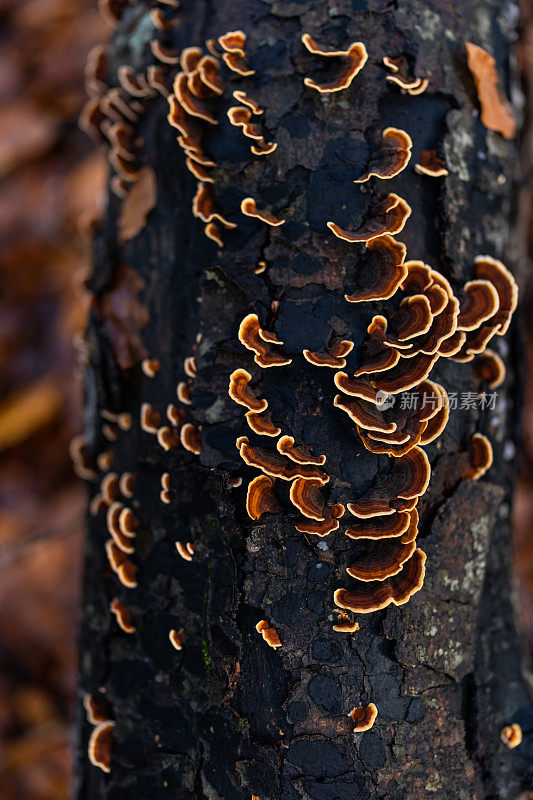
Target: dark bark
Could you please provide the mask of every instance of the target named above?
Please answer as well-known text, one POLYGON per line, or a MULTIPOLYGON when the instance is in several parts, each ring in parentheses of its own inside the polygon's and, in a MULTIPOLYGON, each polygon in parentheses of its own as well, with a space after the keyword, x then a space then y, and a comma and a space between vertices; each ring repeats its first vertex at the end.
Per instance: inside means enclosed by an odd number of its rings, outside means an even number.
MULTIPOLYGON (((110 776, 89 765, 86 754, 90 726, 79 718, 78 800, 146 798, 260 800, 420 800, 511 800, 533 783, 533 718, 510 596, 510 509, 515 464, 504 457, 517 437, 520 339, 514 326, 508 334, 507 376, 495 411, 455 410, 441 439, 426 448, 433 469, 429 489, 420 501, 420 545, 428 555, 425 585, 407 605, 357 617, 362 629, 352 636, 332 631, 333 590, 347 584, 346 557, 354 548, 339 530, 323 540, 298 533, 286 494, 279 494, 285 511, 251 523, 245 512, 246 484, 257 472, 244 466, 235 447, 236 436, 249 434, 241 409, 227 397, 228 375, 239 366, 251 370, 283 431, 327 454, 333 496, 348 502, 367 488, 389 461, 365 451, 351 422, 333 404, 332 370, 314 369, 298 355, 304 348, 323 351, 331 331, 360 344, 373 313, 390 313, 394 302, 348 305, 343 296, 363 247, 338 241, 326 229, 328 219, 354 229, 372 200, 393 191, 406 198, 414 212, 398 238, 407 244, 408 257, 424 260, 442 271, 457 288, 473 276, 473 257, 484 252, 508 262, 515 146, 483 128, 463 43, 468 39, 494 53, 508 92, 516 6, 495 0, 284 2, 183 0, 168 42, 180 49, 240 27, 248 34, 247 53, 256 75, 227 83, 218 128, 208 132, 206 148, 217 163, 216 184, 222 210, 239 228, 224 234, 225 248, 218 252, 190 211, 196 183, 186 168, 162 97, 151 101, 137 128, 144 141, 142 157, 156 172, 159 199, 144 231, 122 247, 115 236, 120 201, 112 196, 96 237, 93 289, 99 296, 110 288, 121 263, 140 274, 151 319, 141 333, 148 352, 162 362, 155 380, 117 366, 105 327, 96 313, 89 324, 90 365, 87 371, 87 433, 94 452, 103 450, 100 410, 130 411, 135 424, 113 444, 113 470, 137 475, 133 507, 141 522, 133 558, 139 568, 138 589, 122 588, 107 565, 105 515, 90 517, 81 644, 81 694, 104 687, 117 724, 110 776), (189 419, 202 426, 203 449, 199 458, 178 448, 166 454, 138 425, 140 403, 148 401, 162 414, 184 376, 183 360, 194 352, 199 366, 189 419), (299 38, 304 31, 331 45, 366 41, 370 60, 349 89, 327 98, 303 88, 303 78, 317 62, 303 51, 299 38), (394 179, 355 186, 377 135, 388 124, 407 129, 415 143, 411 165, 394 179), (229 127, 225 114, 234 87, 245 90, 265 107, 264 124, 279 147, 273 155, 254 159, 239 129, 229 127), (260 371, 237 339, 238 324, 251 310, 282 339, 294 362, 288 367, 260 371), (404 95, 385 82, 382 56, 407 54, 418 76, 432 75, 430 90, 417 98, 404 95), (496 463, 482 482, 461 481, 470 436, 478 430, 492 439, 496 463), (412 171, 422 149, 442 148, 451 174, 445 179, 426 179, 412 171), (239 214, 240 199, 249 195, 288 221, 273 230, 239 214), (379 714, 373 729, 354 738, 349 709, 373 701, 379 714), (107 607, 116 595, 131 609, 137 631, 129 636, 118 629, 107 607), (514 720, 522 725, 525 741, 513 751, 501 744, 500 729, 514 720), (254 629, 263 617, 276 626, 283 645, 271 650, 254 629), (174 541, 198 541, 191 564, 177 557, 174 541), (160 503, 160 475, 170 471, 172 503, 160 503), (170 628, 186 630, 183 651, 173 650, 167 637, 170 628), (231 489, 230 473, 244 476, 242 488, 231 489), (253 269, 263 257, 268 270, 255 276, 253 269)), ((140 70, 150 64, 145 4, 128 6, 114 35, 112 71, 125 62, 140 70)), ((440 359, 431 375, 451 392, 478 391, 470 365, 440 359)))

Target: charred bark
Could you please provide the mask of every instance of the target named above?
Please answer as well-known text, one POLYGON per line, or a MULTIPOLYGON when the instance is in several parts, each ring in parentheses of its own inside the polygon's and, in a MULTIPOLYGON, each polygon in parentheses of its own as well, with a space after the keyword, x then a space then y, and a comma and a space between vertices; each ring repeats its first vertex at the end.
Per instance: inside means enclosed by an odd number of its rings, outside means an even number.
MULTIPOLYGON (((286 2, 181 0, 164 42, 180 51, 240 27, 247 33, 246 55, 256 74, 243 78, 229 72, 216 126, 207 129, 205 148, 216 163, 215 180, 221 211, 239 227, 223 232, 223 250, 208 240, 190 206, 197 187, 167 119, 168 105, 163 97, 150 99, 135 129, 142 139, 141 160, 155 170, 158 197, 145 228, 132 240, 119 244, 117 229, 121 200, 112 194, 97 233, 91 290, 96 298, 88 330, 87 437, 93 454, 112 450, 112 471, 135 473, 134 497, 127 501, 140 521, 132 560, 138 567, 137 588, 122 587, 106 562, 106 514, 90 515, 80 658, 80 694, 104 692, 116 723, 110 775, 88 764, 87 744, 91 729, 80 709, 76 797, 80 800, 142 798, 260 800, 420 800, 510 800, 533 785, 533 717, 511 599, 510 518, 519 407, 521 346, 515 326, 505 338, 506 382, 499 388, 496 409, 456 408, 442 436, 426 448, 433 472, 428 491, 419 499, 419 544, 428 555, 425 585, 407 604, 356 617, 361 629, 352 635, 333 631, 333 591, 350 583, 344 571, 354 547, 341 528, 323 539, 299 533, 285 483, 277 492, 283 511, 252 522, 246 514, 246 485, 258 472, 242 463, 235 438, 250 434, 242 408, 228 398, 229 373, 240 367, 249 370, 283 432, 327 455, 331 497, 349 503, 389 469, 389 458, 365 451, 352 422, 334 404, 333 370, 314 368, 301 357, 302 350, 323 351, 333 335, 354 341, 352 372, 372 315, 391 312, 395 300, 351 305, 344 301, 364 246, 340 241, 325 227, 328 220, 354 230, 372 204, 393 191, 408 201, 413 213, 399 236, 409 255, 437 267, 457 288, 474 276, 473 257, 487 253, 508 263, 516 146, 481 124, 474 84, 466 63, 465 40, 477 43, 495 55, 499 75, 509 93, 516 6, 499 0, 286 2), (179 447, 166 451, 139 424, 141 403, 149 402, 163 417, 185 375, 183 360, 194 354, 197 365, 192 406, 184 406, 188 421, 201 428, 202 450, 199 457, 179 447), (365 41, 370 60, 348 89, 327 96, 303 87, 307 74, 331 77, 334 69, 301 47, 302 32, 337 47, 365 41), (407 130, 414 142, 410 166, 391 180, 354 185, 387 125, 407 130), (282 340, 291 365, 261 371, 237 339, 238 324, 251 311, 282 340), (278 149, 269 156, 252 157, 249 140, 226 120, 234 88, 247 92, 266 110, 260 124, 278 149), (430 89, 418 96, 406 95, 386 81, 382 57, 404 55, 414 75, 431 76, 430 89), (494 466, 480 482, 461 479, 472 433, 487 434, 494 444, 494 466), (413 172, 422 151, 438 149, 450 170, 446 178, 429 178, 413 172), (241 215, 239 202, 248 195, 286 221, 279 229, 241 215), (104 437, 102 411, 130 413, 134 424, 111 444, 104 437), (373 729, 354 737, 350 709, 375 702, 379 713, 373 729), (121 632, 108 608, 115 596, 130 608, 136 633, 121 632), (500 741, 500 729, 513 721, 523 726, 524 742, 512 751, 500 741), (283 647, 272 650, 254 628, 262 618, 275 626, 283 647), (135 362, 143 351, 161 362, 156 378, 147 378, 135 362), (177 556, 175 541, 196 543, 192 562, 177 556), (160 501, 162 473, 170 474, 169 504, 160 501), (185 630, 180 652, 169 643, 169 630, 185 630), (117 307, 127 296, 128 326, 117 307), (140 293, 132 275, 144 281, 140 293), (267 270, 253 271, 263 259, 267 270)), ((145 3, 126 5, 110 46, 109 80, 113 86, 118 65, 130 64, 138 74, 153 61, 148 44, 154 33, 145 3)), ((441 358, 431 373, 451 393, 479 392, 470 364, 441 358)))

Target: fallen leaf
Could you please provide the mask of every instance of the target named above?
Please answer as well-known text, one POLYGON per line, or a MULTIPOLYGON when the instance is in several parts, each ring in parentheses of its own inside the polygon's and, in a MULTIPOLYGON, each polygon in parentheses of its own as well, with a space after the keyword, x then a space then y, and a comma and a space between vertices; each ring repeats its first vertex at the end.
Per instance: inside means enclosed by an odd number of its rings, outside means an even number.
POLYGON ((147 166, 140 170, 138 179, 123 201, 118 223, 120 242, 126 242, 138 235, 145 227, 148 214, 155 206, 157 199, 157 186, 154 172, 151 167, 147 166))
POLYGON ((470 42, 466 42, 468 65, 474 80, 481 108, 481 120, 485 127, 501 134, 505 139, 512 139, 516 132, 516 124, 510 104, 501 91, 495 61, 492 55, 482 48, 470 42))

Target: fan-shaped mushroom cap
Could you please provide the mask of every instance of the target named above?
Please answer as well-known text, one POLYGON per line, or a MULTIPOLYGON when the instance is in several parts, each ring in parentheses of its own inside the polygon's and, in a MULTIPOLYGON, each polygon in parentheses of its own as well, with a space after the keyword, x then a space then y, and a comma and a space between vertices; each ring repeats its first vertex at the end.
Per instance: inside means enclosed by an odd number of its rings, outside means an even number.
POLYGON ((189 77, 190 73, 185 72, 181 72, 176 75, 173 86, 173 89, 179 103, 187 113, 192 116, 200 119, 212 125, 217 125, 218 122, 212 113, 210 104, 203 99, 195 97, 189 87, 189 77))
POLYGON ((366 242, 388 233, 395 234, 400 232, 411 214, 411 209, 407 202, 394 193, 390 193, 387 198, 373 207, 369 216, 357 231, 346 231, 331 221, 327 223, 328 228, 339 238, 349 242, 366 242))
POLYGON ((404 298, 401 302, 397 312, 393 316, 390 326, 393 332, 385 334, 384 341, 394 347, 401 348, 410 340, 425 333, 430 329, 433 319, 430 302, 426 295, 418 294, 404 298))
POLYGON ((485 474, 493 463, 493 449, 490 441, 484 434, 475 433, 471 440, 469 450, 469 465, 462 473, 462 478, 477 480, 485 474))
POLYGON ((112 720, 107 720, 96 725, 91 734, 88 744, 88 756, 91 763, 106 773, 110 773, 115 724, 112 720))
POLYGON ((375 375, 372 381, 373 386, 377 389, 392 394, 396 394, 409 389, 427 378, 433 366, 439 357, 438 353, 431 355, 421 353, 415 358, 401 358, 396 365, 375 375))
POLYGON ((345 356, 351 352, 354 346, 354 342, 343 340, 329 347, 328 352, 324 353, 311 352, 307 349, 303 350, 304 358, 310 363, 317 366, 336 368, 343 368, 346 364, 345 356))
POLYGON ((218 203, 217 198, 212 186, 203 182, 199 182, 196 194, 193 199, 193 215, 201 219, 203 222, 208 223, 215 219, 221 222, 223 226, 229 229, 237 227, 235 223, 231 223, 222 216, 218 208, 218 203))
POLYGON ((334 399, 334 406, 341 409, 349 416, 351 420, 364 429, 370 431, 379 431, 393 433, 396 429, 396 424, 385 420, 381 412, 373 402, 356 397, 345 399, 340 395, 336 395, 334 399))
POLYGON ((434 150, 425 150, 421 152, 420 158, 420 162, 415 165, 415 171, 420 174, 433 177, 440 177, 447 176, 449 173, 444 162, 434 150))
POLYGON ((348 537, 354 539, 386 539, 400 537, 402 541, 406 542, 411 541, 416 537, 418 530, 418 512, 414 509, 409 512, 397 512, 391 515, 365 519, 358 519, 344 532, 348 537))
POLYGON ((276 629, 265 620, 262 620, 256 624, 256 631, 261 634, 265 642, 274 649, 276 649, 282 646, 278 635, 276 629))
POLYGON ((196 429, 191 423, 185 423, 180 430, 180 441, 184 448, 193 454, 198 455, 201 453, 202 445, 200 433, 196 429))
POLYGON ((326 460, 326 455, 314 456, 308 446, 304 445, 295 445, 295 441, 293 437, 284 434, 279 440, 276 445, 278 451, 293 461, 300 464, 306 464, 323 465, 326 460))
POLYGON ((324 514, 325 502, 319 489, 323 485, 321 480, 313 479, 296 478, 291 485, 290 490, 290 500, 301 512, 305 516, 311 519, 321 522, 325 519, 324 514))
POLYGON ((392 577, 382 581, 359 582, 356 588, 350 589, 337 589, 334 594, 334 602, 341 608, 349 610, 355 613, 370 613, 385 608, 392 603, 398 606, 408 602, 411 596, 421 589, 424 582, 426 555, 423 551, 417 548, 398 573, 392 577))
POLYGON ((268 402, 264 399, 258 399, 249 387, 252 377, 250 373, 243 369, 237 369, 230 375, 230 379, 228 392, 230 397, 237 403, 244 406, 254 412, 263 412, 268 406, 268 402))
POLYGON ((180 541, 175 542, 176 549, 178 553, 185 561, 190 562, 192 561, 195 549, 194 545, 189 542, 184 543, 180 541))
POLYGON ((412 140, 406 132, 398 128, 388 127, 383 131, 381 143, 376 152, 372 155, 368 169, 361 177, 353 182, 358 183, 364 183, 372 177, 387 179, 393 178, 405 169, 411 157, 412 140))
POLYGON ((141 405, 140 422, 141 429, 146 432, 156 434, 161 422, 161 417, 159 413, 155 411, 149 403, 144 403, 141 405))
POLYGON ((207 55, 203 55, 196 66, 200 77, 204 85, 217 95, 221 95, 223 93, 224 83, 219 74, 219 63, 214 57, 207 55))
POLYGON ((228 109, 227 114, 230 122, 233 126, 241 128, 246 137, 259 141, 263 140, 263 136, 259 127, 253 123, 251 123, 252 112, 250 108, 243 106, 233 106, 228 109))
POLYGON ((268 212, 257 210, 256 201, 251 197, 247 197, 242 200, 241 205, 241 211, 246 216, 259 219, 270 226, 277 227, 284 224, 285 220, 277 218, 276 216, 268 212))
POLYGON ((337 615, 337 621, 332 627, 335 632, 353 633, 359 630, 360 626, 352 617, 352 616, 341 609, 334 609, 334 611, 337 615))
POLYGON ((365 274, 370 280, 363 287, 350 294, 345 294, 345 299, 350 303, 365 302, 371 300, 381 300, 390 298, 397 290, 407 275, 407 268, 404 263, 406 252, 406 248, 404 244, 395 240, 390 234, 384 234, 365 243, 371 257, 370 264, 365 274))
POLYGON ((367 707, 362 706, 353 708, 348 715, 355 722, 354 733, 360 733, 369 730, 373 725, 377 716, 378 710, 374 703, 370 703, 367 707))
POLYGON ((487 383, 488 387, 491 391, 499 387, 505 379, 506 369, 503 361, 499 355, 494 351, 490 349, 486 349, 484 353, 475 356, 473 364, 474 375, 479 382, 487 383))
POLYGON ((107 699, 101 695, 97 696, 86 693, 83 698, 83 705, 86 713, 87 721, 92 725, 96 725, 102 722, 106 722, 110 719, 111 711, 110 705, 107 699))
POLYGON ((192 72, 197 66, 203 54, 202 49, 196 46, 192 46, 183 49, 180 54, 180 66, 183 72, 188 73, 192 72))
POLYGON ((376 543, 347 568, 348 575, 361 581, 382 581, 400 572, 404 564, 413 554, 416 548, 416 541, 404 543, 400 540, 396 539, 391 542, 386 541, 376 543))
POLYGON ((299 532, 315 535, 323 537, 339 528, 339 519, 345 514, 345 507, 341 504, 335 504, 330 507, 323 509, 324 521, 311 520, 309 517, 308 521, 302 521, 295 526, 299 532))
POLYGON ((177 448, 180 443, 180 435, 178 431, 167 426, 162 426, 157 431, 156 437, 159 445, 166 451, 177 448))
POLYGON ((243 55, 246 41, 246 34, 241 30, 236 30, 234 31, 230 31, 218 37, 218 42, 223 49, 228 52, 234 52, 243 55))
POLYGON ((256 141, 251 147, 251 152, 255 155, 268 155, 275 151, 277 147, 277 143, 273 142, 266 142, 263 138, 256 141))
POLYGON ((281 429, 273 424, 271 419, 270 412, 266 411, 267 412, 258 413, 254 411, 248 411, 245 415, 248 425, 253 431, 259 435, 264 435, 272 437, 276 437, 281 433, 281 429))
POLYGON ((309 78, 304 78, 304 84, 309 87, 321 93, 329 93, 339 91, 350 86, 354 77, 358 74, 365 64, 368 59, 368 54, 364 43, 358 42, 352 43, 347 50, 327 50, 316 42, 309 34, 302 34, 302 41, 305 46, 311 53, 327 57, 337 57, 342 59, 344 68, 337 78, 329 82, 320 84, 309 78))
POLYGON ((393 514, 398 510, 404 510, 395 507, 396 500, 411 500, 417 498, 426 491, 431 475, 431 468, 426 454, 420 447, 416 446, 404 455, 393 459, 391 469, 388 475, 380 476, 377 485, 372 487, 354 502, 348 504, 347 509, 355 516, 361 518, 393 514))
POLYGON ((272 349, 271 343, 282 344, 280 341, 267 332, 261 329, 258 318, 256 314, 249 314, 242 321, 239 327, 238 337, 240 342, 248 349, 255 353, 254 360, 260 366, 264 368, 287 365, 291 363, 292 359, 283 357, 272 349))
POLYGON ((150 48, 153 55, 161 63, 173 65, 179 63, 179 53, 172 48, 166 47, 157 39, 150 40, 150 48))
POLYGON ((369 337, 365 343, 363 349, 362 365, 353 372, 354 377, 385 371, 390 369, 396 365, 400 359, 399 351, 384 342, 384 338, 387 328, 387 319, 381 315, 375 315, 367 329, 369 337))
POLYGON ((500 735, 501 741, 511 749, 513 749, 522 743, 523 737, 522 727, 517 723, 512 723, 511 725, 505 726, 502 730, 500 735))
POLYGON ((499 307, 499 296, 494 285, 488 280, 479 279, 468 281, 464 286, 465 299, 460 304, 460 310, 457 322, 457 328, 460 330, 470 331, 479 328, 482 323, 489 319, 495 314, 499 307))
POLYGON ((259 519, 263 513, 276 513, 282 510, 273 492, 274 480, 266 475, 256 476, 249 484, 247 492, 246 506, 247 512, 251 519, 259 519))
POLYGON ((127 607, 122 602, 116 598, 111 601, 110 610, 116 617, 117 623, 122 630, 127 633, 130 634, 134 633, 136 629, 134 625, 133 625, 131 613, 127 607))
POLYGON ((172 645, 176 650, 181 651, 182 649, 185 637, 184 636, 184 629, 182 628, 178 630, 172 629, 169 632, 169 640, 172 645))
POLYGON ((249 465, 257 468, 267 475, 284 480, 290 481, 298 477, 319 479, 324 485, 330 478, 316 466, 308 464, 298 464, 276 451, 257 447, 252 447, 249 443, 248 438, 243 436, 238 438, 236 443, 242 459, 249 465))
POLYGON ((229 69, 241 76, 244 77, 250 76, 255 74, 255 70, 250 68, 242 54, 238 53, 225 53, 221 56, 229 69))
POLYGON ((258 115, 263 114, 263 110, 255 100, 247 95, 246 93, 240 90, 235 90, 233 93, 233 97, 240 103, 250 108, 253 114, 258 115))
POLYGON ((507 331, 513 314, 516 309, 518 300, 518 288, 514 277, 502 262, 489 256, 479 256, 474 259, 477 278, 486 280, 493 284, 499 297, 499 307, 494 316, 490 319, 490 324, 498 326, 498 335, 504 335, 507 331))

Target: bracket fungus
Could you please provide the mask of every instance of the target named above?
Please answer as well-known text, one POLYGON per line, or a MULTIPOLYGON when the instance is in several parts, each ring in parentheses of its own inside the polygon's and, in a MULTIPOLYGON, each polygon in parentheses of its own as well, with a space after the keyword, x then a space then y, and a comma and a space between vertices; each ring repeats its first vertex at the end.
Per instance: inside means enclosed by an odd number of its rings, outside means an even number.
POLYGON ((436 151, 432 150, 423 150, 420 155, 420 162, 415 165, 415 171, 419 174, 431 177, 443 177, 449 174, 444 161, 439 157, 436 151))
POLYGON ((307 76, 304 80, 304 85, 321 93, 330 93, 340 91, 350 86, 355 76, 361 71, 368 59, 368 53, 363 42, 354 42, 345 50, 329 50, 318 44, 309 34, 305 33, 301 38, 304 45, 310 53, 329 58, 336 58, 341 60, 343 68, 339 75, 334 80, 324 83, 318 83, 307 76))
POLYGON ((274 424, 271 419, 270 412, 266 412, 258 413, 254 411, 248 411, 245 415, 247 423, 253 432, 259 435, 263 435, 271 437, 276 437, 281 433, 281 429, 274 424))
POLYGON ((244 406, 251 411, 256 413, 265 411, 268 406, 268 402, 264 399, 258 399, 249 387, 252 377, 250 373, 243 369, 238 369, 231 372, 228 393, 232 400, 239 404, 244 406))
POLYGON ((248 485, 246 503, 246 510, 251 519, 257 520, 265 513, 276 513, 282 510, 282 509, 276 498, 273 490, 274 486, 274 480, 266 475, 261 475, 253 479, 248 485))
POLYGON ((350 633, 354 633, 360 629, 359 625, 352 616, 342 609, 337 608, 333 610, 336 614, 336 621, 332 628, 335 632, 350 633))
POLYGON ((261 211, 257 208, 256 201, 251 197, 247 197, 242 200, 240 208, 243 214, 249 217, 258 219, 264 222, 271 227, 278 227, 284 224, 285 220, 279 218, 267 211, 261 211))
POLYGON ((499 307, 500 302, 498 293, 494 285, 490 280, 482 279, 470 280, 464 285, 463 289, 465 297, 460 304, 460 311, 457 320, 457 329, 465 331, 470 331, 479 328, 481 324, 494 316, 499 307))
POLYGON ((364 285, 353 293, 344 295, 346 300, 351 303, 366 302, 372 300, 383 300, 392 297, 407 276, 407 268, 405 264, 406 248, 404 244, 395 240, 390 234, 384 234, 366 242, 366 247, 369 257, 368 264, 364 272, 364 278, 360 276, 358 267, 357 277, 358 283, 364 281, 364 285))
POLYGON ((241 104, 245 105, 251 110, 254 115, 259 115, 263 114, 263 110, 257 102, 243 91, 239 90, 234 90, 233 97, 241 104))
POLYGON ((151 378, 155 378, 160 368, 160 363, 158 359, 143 359, 141 362, 141 368, 143 372, 147 377, 151 378))
POLYGON ((110 610, 114 615, 119 626, 123 631, 129 634, 135 633, 136 627, 133 625, 131 613, 127 607, 122 602, 115 597, 110 604, 110 610))
POLYGON ((416 540, 404 542, 398 538, 391 542, 386 541, 376 543, 354 561, 346 570, 350 576, 361 581, 382 581, 399 573, 405 563, 413 554, 416 548, 416 540))
POLYGON ((274 336, 260 327, 258 318, 256 314, 251 313, 244 318, 240 324, 238 334, 239 341, 249 350, 254 351, 254 361, 260 366, 264 368, 288 365, 292 362, 292 358, 286 358, 271 348, 273 344, 280 345, 284 344, 274 336))
POLYGON ((401 89, 406 91, 411 95, 415 95, 422 94, 427 88, 429 84, 429 79, 411 78, 408 75, 408 66, 406 60, 402 57, 394 58, 386 56, 383 59, 383 63, 393 74, 387 76, 387 81, 398 85, 401 89))
POLYGON ((471 440, 468 453, 469 460, 469 464, 462 474, 462 478, 477 480, 485 474, 493 463, 493 450, 490 440, 484 435, 479 433, 475 433, 471 440))
POLYGON ((338 238, 351 243, 367 242, 388 233, 395 234, 400 232, 411 214, 411 209, 407 202, 394 193, 390 193, 386 198, 373 207, 361 227, 355 231, 348 231, 343 229, 330 220, 326 225, 338 238))
POLYGON ((172 629, 169 632, 169 640, 172 645, 176 650, 181 651, 183 647, 183 645, 185 638, 184 633, 184 629, 182 628, 178 630, 172 629))
POLYGON ((110 717, 111 709, 110 705, 106 698, 101 696, 97 696, 86 693, 83 698, 83 704, 86 714, 87 721, 92 725, 98 725, 99 723, 109 721, 110 717))
POLYGON ((326 460, 326 455, 314 456, 308 446, 304 445, 296 445, 293 437, 284 434, 278 441, 276 445, 278 451, 293 461, 300 464, 306 464, 323 465, 326 460))
POLYGON ((346 364, 346 356, 353 350, 354 344, 352 341, 343 340, 332 345, 328 348, 328 352, 324 353, 312 352, 307 349, 303 350, 304 358, 310 363, 316 366, 335 368, 335 369, 344 367, 346 364))
POLYGON ((414 509, 409 512, 397 512, 392 515, 373 518, 359 519, 354 523, 345 531, 345 535, 353 539, 370 539, 375 540, 401 537, 402 541, 409 541, 416 537, 418 529, 418 512, 414 509))
POLYGON ((274 649, 281 647, 282 645, 276 630, 275 627, 271 626, 266 620, 262 620, 256 624, 256 629, 258 633, 260 633, 265 642, 274 649))
POLYGON ((520 745, 523 739, 523 734, 521 726, 517 723, 512 723, 512 724, 504 727, 499 735, 501 740, 508 748, 513 749, 519 745, 520 745))
POLYGON ((365 707, 362 706, 353 708, 348 715, 355 722, 354 733, 360 733, 369 730, 373 725, 377 716, 378 710, 374 703, 370 703, 365 707))
POLYGON ((111 769, 112 747, 113 749, 115 721, 107 720, 95 726, 89 739, 88 748, 88 756, 91 763, 106 773, 110 773, 111 769))
POLYGON ((480 383, 486 383, 491 392, 501 386, 505 379, 506 371, 505 365, 501 357, 493 350, 487 348, 483 353, 476 356, 473 361, 473 369, 476 380, 480 383))
POLYGON ((275 450, 268 450, 264 448, 251 446, 247 437, 242 436, 237 439, 236 444, 242 459, 249 466, 255 467, 271 477, 291 481, 295 478, 309 478, 318 479, 323 484, 329 482, 329 477, 314 465, 306 464, 298 464, 275 450))
POLYGON ((411 158, 412 139, 404 130, 388 126, 383 132, 381 142, 377 150, 371 157, 369 166, 366 172, 353 182, 358 183, 365 183, 372 177, 387 179, 393 178, 405 169, 411 158))
POLYGON ((190 423, 185 423, 180 430, 180 439, 181 443, 186 450, 196 455, 200 454, 202 449, 201 436, 198 430, 190 423))
POLYGON ((345 507, 341 504, 335 504, 330 507, 325 507, 323 510, 324 519, 322 521, 312 520, 309 518, 304 521, 298 523, 295 527, 299 532, 315 535, 323 537, 334 531, 338 530, 340 524, 339 521, 345 512, 345 507))
POLYGON ((414 500, 426 491, 431 474, 431 468, 426 454, 420 447, 416 446, 404 455, 393 459, 390 472, 386 475, 380 476, 376 484, 364 493, 354 502, 348 503, 347 507, 351 514, 359 518, 365 518, 393 514, 398 510, 405 510, 396 506, 400 500, 414 500))
POLYGON ((140 428, 147 433, 156 434, 161 422, 161 417, 159 413, 155 411, 151 405, 145 402, 141 405, 140 420, 140 428))
POLYGON ((192 561, 195 550, 195 546, 190 542, 182 543, 184 542, 177 541, 175 543, 176 549, 181 558, 188 562, 192 561))

